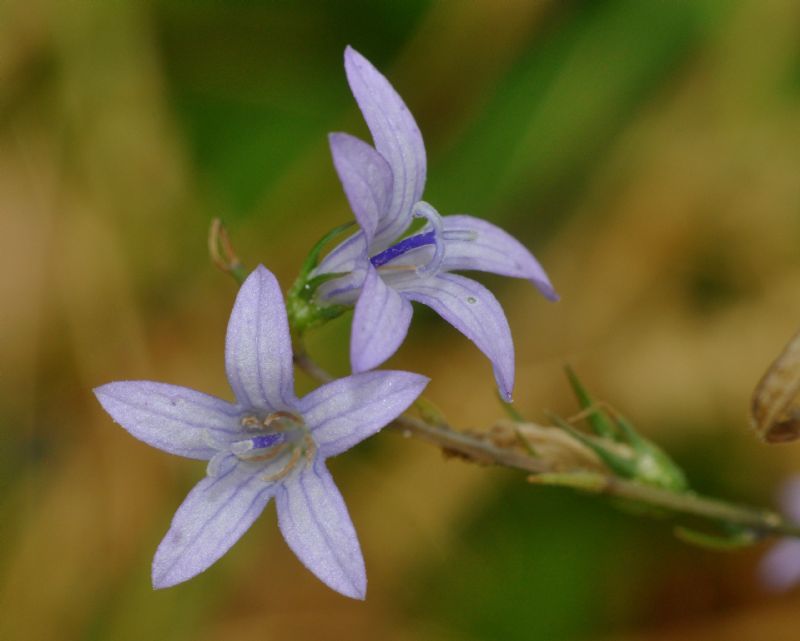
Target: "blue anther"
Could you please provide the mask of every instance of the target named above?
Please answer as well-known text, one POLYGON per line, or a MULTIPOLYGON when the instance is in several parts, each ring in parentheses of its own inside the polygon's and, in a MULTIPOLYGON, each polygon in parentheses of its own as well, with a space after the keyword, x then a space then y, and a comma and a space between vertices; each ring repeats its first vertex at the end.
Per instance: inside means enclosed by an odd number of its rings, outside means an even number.
POLYGON ((435 244, 435 231, 432 230, 427 232, 408 237, 384 250, 371 258, 370 261, 375 268, 378 268, 413 249, 427 245, 435 244))
POLYGON ((253 449, 266 449, 285 440, 285 435, 282 433, 272 433, 270 434, 266 434, 255 436, 251 439, 253 449))

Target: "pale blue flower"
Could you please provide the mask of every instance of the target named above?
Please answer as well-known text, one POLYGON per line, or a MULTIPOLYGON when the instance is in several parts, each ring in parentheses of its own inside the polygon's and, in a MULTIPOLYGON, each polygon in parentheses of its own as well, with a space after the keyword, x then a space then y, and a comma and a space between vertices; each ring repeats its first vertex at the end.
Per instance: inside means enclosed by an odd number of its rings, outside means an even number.
POLYGON ((373 137, 374 147, 344 132, 329 135, 334 164, 361 230, 337 246, 320 264, 314 274, 347 273, 322 285, 317 292, 320 303, 355 304, 351 338, 351 361, 354 372, 367 371, 381 364, 397 350, 407 333, 412 313, 411 300, 428 305, 471 340, 491 360, 499 390, 510 400, 514 379, 514 350, 510 331, 504 312, 495 297, 478 282, 452 273, 457 270, 476 270, 530 280, 548 300, 558 298, 542 267, 524 246, 501 229, 485 221, 466 215, 441 216, 430 204, 421 201, 426 175, 426 156, 421 134, 409 110, 387 80, 361 55, 348 46, 345 52, 345 66, 348 82, 373 137), (425 219, 425 226, 412 236, 404 237, 414 217, 425 219))
POLYGON ((326 384, 300 399, 295 396, 291 341, 284 303, 277 280, 261 265, 247 279, 238 293, 228 326, 225 355, 226 375, 237 400, 234 404, 184 387, 145 381, 114 382, 95 389, 95 394, 106 411, 136 438, 172 454, 209 461, 206 475, 182 503, 155 555, 152 572, 153 586, 160 589, 185 581, 211 566, 244 534, 273 496, 276 500, 279 527, 291 549, 316 576, 333 589, 353 598, 364 598, 366 589, 365 568, 357 537, 345 505, 325 465, 325 459, 345 451, 371 435, 401 414, 419 395, 429 379, 416 374, 386 371, 358 374, 326 384))

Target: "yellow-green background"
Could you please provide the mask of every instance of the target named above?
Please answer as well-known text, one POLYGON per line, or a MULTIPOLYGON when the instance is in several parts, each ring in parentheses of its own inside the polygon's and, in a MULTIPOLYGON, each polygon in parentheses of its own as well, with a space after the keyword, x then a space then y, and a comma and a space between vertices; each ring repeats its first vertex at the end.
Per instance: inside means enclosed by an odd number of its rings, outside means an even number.
MULTIPOLYGON (((519 475, 443 459, 433 447, 384 433, 331 463, 360 535, 370 581, 366 603, 350 601, 327 589, 300 565, 280 538, 272 507, 218 565, 185 585, 154 593, 149 584, 149 561, 175 510, 204 465, 168 456, 135 441, 102 412, 90 389, 111 380, 145 378, 178 383, 229 398, 222 367, 224 330, 236 287, 206 259, 206 232, 212 216, 223 217, 244 260, 267 265, 287 288, 311 242, 351 216, 331 164, 325 136, 331 130, 367 133, 345 83, 341 53, 349 42, 382 69, 406 100, 422 128, 429 155, 427 198, 443 213, 468 212, 504 226, 535 250, 564 300, 551 306, 526 283, 485 277, 506 308, 517 345, 516 402, 527 417, 542 420, 542 410, 573 411, 560 367, 570 360, 593 390, 622 410, 685 465, 696 488, 733 498, 769 504, 780 480, 800 466, 800 445, 769 449, 748 432, 750 390, 800 322, 800 4, 794 0, 554 0, 272 1, 0 0, 0 639, 7 640, 491 640, 795 640, 800 638, 800 594, 770 597, 753 578, 763 547, 727 556, 687 547, 671 539, 669 523, 641 520, 584 497, 530 487, 519 475)), ((499 414, 488 363, 471 344, 432 314, 417 310, 409 340, 389 365, 433 376, 427 393, 457 426, 488 428, 499 414)), ((339 375, 347 372, 347 319, 314 334, 310 350, 339 375)))

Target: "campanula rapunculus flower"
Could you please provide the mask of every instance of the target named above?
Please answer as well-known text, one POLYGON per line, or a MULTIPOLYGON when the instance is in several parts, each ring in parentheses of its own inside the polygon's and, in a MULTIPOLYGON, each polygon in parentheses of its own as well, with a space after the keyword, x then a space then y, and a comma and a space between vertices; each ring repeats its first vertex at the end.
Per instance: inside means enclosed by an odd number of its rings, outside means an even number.
MULTIPOLYGON (((761 580, 764 586, 773 591, 778 592, 786 591, 800 583, 800 540, 793 538, 786 538, 776 543, 762 559, 759 570, 761 580)), ((796 475, 787 480, 782 486, 780 496, 780 506, 784 515, 795 522, 800 522, 800 475, 796 475)))
POLYGON ((476 344, 491 361, 499 390, 510 400, 514 376, 514 350, 510 331, 504 312, 495 297, 478 282, 452 273, 456 270, 477 270, 530 280, 548 300, 558 298, 542 267, 526 248, 507 233, 486 221, 466 215, 441 216, 429 203, 420 200, 426 179, 426 155, 421 134, 411 113, 387 80, 360 54, 348 46, 344 57, 348 82, 374 140, 374 147, 346 133, 334 133, 329 136, 333 160, 348 200, 361 229, 330 252, 316 270, 316 274, 347 273, 320 286, 317 296, 320 303, 355 304, 351 338, 351 360, 354 372, 366 371, 380 365, 397 350, 407 333, 412 313, 411 300, 427 305, 476 344), (417 233, 404 237, 415 216, 426 222, 417 233))
POLYGON ((155 588, 169 587, 193 577, 215 563, 243 534, 275 496, 280 530, 294 553, 323 583, 352 598, 365 598, 366 574, 358 540, 345 505, 325 465, 325 460, 356 445, 401 414, 419 395, 429 379, 416 374, 386 371, 357 374, 325 384, 301 399, 295 397, 291 342, 282 293, 274 276, 260 265, 241 286, 228 325, 225 355, 226 375, 237 400, 234 404, 184 387, 146 381, 114 382, 95 389, 95 394, 106 411, 136 438, 172 454, 208 461, 207 477, 198 483, 181 505, 155 555, 151 576, 155 588))

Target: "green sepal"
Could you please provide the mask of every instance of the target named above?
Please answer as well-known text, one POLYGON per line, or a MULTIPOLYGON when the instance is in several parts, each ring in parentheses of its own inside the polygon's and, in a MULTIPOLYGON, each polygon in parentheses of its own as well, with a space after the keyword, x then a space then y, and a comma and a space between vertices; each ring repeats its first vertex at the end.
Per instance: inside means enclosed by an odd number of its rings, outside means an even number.
POLYGON ((294 288, 298 282, 305 283, 309 274, 318 264, 320 255, 326 244, 335 238, 354 226, 355 222, 350 222, 338 226, 326 233, 311 249, 305 259, 302 265, 296 282, 294 288))
POLYGON ((347 311, 349 307, 341 305, 335 305, 321 306, 313 302, 304 299, 298 296, 294 297, 288 296, 286 301, 287 311, 290 327, 293 333, 300 336, 307 330, 325 323, 338 317, 347 311))
POLYGON ((333 280, 342 276, 347 275, 348 272, 335 272, 333 273, 320 274, 306 281, 297 293, 298 297, 302 298, 303 300, 310 301, 318 288, 320 286, 326 282, 333 280))
POLYGON ((736 527, 729 525, 726 533, 714 533, 702 532, 683 526, 676 526, 673 531, 676 538, 684 542, 695 546, 718 551, 731 551, 751 546, 758 542, 759 537, 753 530, 741 527, 736 527))
POLYGON ((571 367, 566 366, 565 370, 571 386, 582 409, 588 413, 587 420, 598 438, 594 439, 580 432, 561 419, 557 424, 593 450, 611 470, 620 476, 650 485, 677 492, 682 492, 689 489, 688 481, 682 469, 656 444, 640 435, 631 422, 611 408, 610 415, 598 407, 571 367), (612 451, 609 446, 613 443, 624 443, 632 449, 630 457, 624 457, 612 451))
POLYGON ((617 414, 615 420, 620 429, 625 435, 626 439, 634 451, 636 463, 636 479, 647 484, 678 492, 689 490, 689 484, 686 476, 682 469, 655 443, 639 435, 631 423, 621 415, 617 414))
POLYGON ((636 466, 634 460, 622 456, 611 450, 603 444, 601 440, 587 435, 578 430, 557 415, 545 411, 546 417, 558 427, 564 430, 574 438, 594 452, 609 469, 619 476, 624 478, 631 479, 636 478, 636 466))
POLYGON ((599 493, 603 491, 606 485, 606 480, 602 475, 592 472, 578 471, 580 472, 550 473, 535 474, 528 477, 528 481, 534 484, 558 487, 564 487, 590 493, 599 493))
POLYGON ((347 272, 323 274, 308 278, 318 264, 320 255, 326 244, 352 227, 355 223, 348 223, 334 228, 322 237, 312 248, 304 260, 297 278, 288 292, 286 301, 288 318, 292 331, 298 335, 302 335, 308 329, 322 324, 339 316, 349 308, 342 305, 321 305, 313 300, 315 292, 322 284, 347 274, 347 272))
POLYGON ((419 413, 420 417, 427 422, 437 426, 447 426, 448 423, 443 411, 432 401, 422 396, 419 396, 414 403, 413 406, 419 413))
POLYGON ((594 400, 589 394, 580 381, 572 368, 566 364, 565 369, 569 382, 581 408, 589 412, 587 419, 592 429, 597 435, 614 440, 618 440, 618 435, 611 421, 604 411, 598 409, 594 400))

